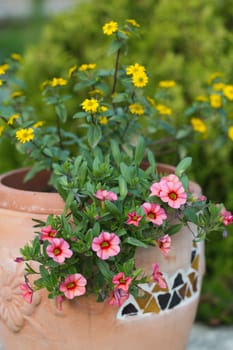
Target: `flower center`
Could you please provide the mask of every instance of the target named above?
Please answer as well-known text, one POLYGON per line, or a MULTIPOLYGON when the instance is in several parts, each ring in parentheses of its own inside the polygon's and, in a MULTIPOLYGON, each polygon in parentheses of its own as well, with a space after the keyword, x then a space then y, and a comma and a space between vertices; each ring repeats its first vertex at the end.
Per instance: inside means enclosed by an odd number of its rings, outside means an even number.
POLYGON ((174 192, 170 192, 168 195, 169 198, 173 200, 176 200, 177 198, 177 194, 174 192))
POLYGON ((156 215, 155 214, 151 212, 151 213, 148 214, 148 217, 152 219, 155 219, 156 217, 156 215))
POLYGON ((75 288, 76 284, 73 282, 71 282, 67 284, 67 289, 69 289, 70 290, 75 288))
POLYGON ((60 248, 55 248, 53 252, 55 256, 57 256, 61 254, 61 252, 62 252, 60 248))
POLYGON ((125 279, 121 278, 119 280, 120 284, 126 284, 126 283, 125 279))
POLYGON ((56 233, 54 232, 50 232, 49 235, 49 237, 55 237, 56 233))
POLYGON ((106 249, 110 247, 110 246, 109 242, 105 241, 101 243, 101 247, 102 249, 106 249))

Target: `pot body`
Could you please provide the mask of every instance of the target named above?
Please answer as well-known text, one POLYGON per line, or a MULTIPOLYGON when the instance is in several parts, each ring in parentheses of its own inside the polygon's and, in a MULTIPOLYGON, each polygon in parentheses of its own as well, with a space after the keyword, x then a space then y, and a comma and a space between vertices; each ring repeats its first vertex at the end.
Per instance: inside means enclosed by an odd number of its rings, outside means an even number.
MULTIPOLYGON (((33 179, 29 192, 22 181, 26 168, 15 173, 11 172, 0 177, 0 318, 1 325, 0 336, 4 346, 4 350, 11 350, 19 348, 20 343, 20 350, 72 350, 118 350, 119 346, 123 350, 161 349, 166 350, 185 350, 190 332, 196 313, 204 268, 204 250, 203 243, 193 244, 191 232, 185 229, 172 237, 172 250, 165 259, 155 246, 148 249, 138 249, 136 256, 136 265, 141 266, 150 274, 152 263, 157 262, 166 279, 166 288, 160 289, 155 283, 140 285, 143 297, 136 299, 131 296, 120 308, 109 305, 107 301, 102 303, 96 303, 93 298, 83 296, 72 301, 64 301, 61 312, 57 307, 54 301, 48 300, 46 292, 40 291, 34 293, 32 305, 26 304, 22 298, 19 286, 24 280, 24 268, 23 264, 13 262, 15 257, 20 256, 19 248, 32 239, 34 234, 32 218, 44 220, 48 214, 59 214, 63 208, 63 202, 58 194, 38 192, 37 181, 33 179)), ((200 196, 200 186, 191 183, 191 190, 200 196)), ((42 182, 46 180, 47 174, 40 174, 39 178, 42 182)), ((166 166, 161 170, 170 172, 174 169, 166 166)))

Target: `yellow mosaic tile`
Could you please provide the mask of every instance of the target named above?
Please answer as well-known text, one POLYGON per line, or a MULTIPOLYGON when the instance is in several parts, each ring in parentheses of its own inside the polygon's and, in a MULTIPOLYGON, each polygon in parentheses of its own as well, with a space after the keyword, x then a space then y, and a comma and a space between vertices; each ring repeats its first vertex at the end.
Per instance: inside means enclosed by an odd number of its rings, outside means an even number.
POLYGON ((194 259, 191 266, 192 266, 192 268, 196 270, 197 272, 199 268, 199 262, 200 258, 198 254, 194 259))
POLYGON ((159 306, 156 301, 155 298, 152 298, 148 305, 145 307, 144 312, 144 313, 148 313, 152 312, 155 313, 159 313, 161 311, 159 306))

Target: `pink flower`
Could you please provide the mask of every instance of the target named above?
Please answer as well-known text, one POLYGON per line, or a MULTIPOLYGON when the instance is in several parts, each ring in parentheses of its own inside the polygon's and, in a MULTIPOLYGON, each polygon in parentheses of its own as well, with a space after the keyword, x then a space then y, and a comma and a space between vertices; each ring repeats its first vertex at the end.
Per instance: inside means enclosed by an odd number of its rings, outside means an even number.
POLYGON ((132 224, 137 227, 139 226, 139 223, 142 217, 142 216, 137 215, 136 211, 133 212, 129 213, 128 214, 128 221, 127 219, 126 224, 132 224))
POLYGON ((225 226, 226 226, 230 225, 233 221, 233 215, 229 210, 228 212, 224 206, 220 212, 220 215, 223 222, 225 226))
POLYGON ((164 220, 168 217, 167 216, 163 208, 161 208, 159 204, 153 203, 145 202, 142 206, 146 215, 146 220, 151 222, 157 225, 162 225, 163 221, 164 220))
POLYGON ((115 288, 111 293, 109 303, 111 305, 116 305, 121 306, 129 297, 129 293, 126 292, 122 289, 115 288))
POLYGON ((97 191, 94 195, 96 198, 102 201, 108 200, 111 201, 116 201, 118 199, 117 194, 113 193, 115 192, 104 190, 97 190, 97 191))
POLYGON ((97 256, 103 260, 105 260, 112 256, 113 256, 117 255, 120 251, 120 246, 119 248, 120 240, 119 238, 115 233, 101 232, 99 236, 94 238, 92 242, 92 250, 96 252, 97 256))
POLYGON ((56 304, 59 311, 63 311, 62 310, 63 296, 60 295, 56 297, 56 304))
POLYGON ((160 182, 155 182, 157 183, 152 184, 150 188, 151 192, 150 196, 160 196, 161 189, 160 182))
POLYGON ((156 242, 158 246, 158 247, 161 251, 164 256, 168 254, 170 252, 171 248, 171 237, 167 234, 157 240, 156 241, 156 242))
POLYGON ((131 277, 125 277, 124 273, 123 272, 119 272, 119 273, 115 275, 112 279, 112 283, 116 286, 113 288, 118 289, 120 289, 126 291, 124 292, 128 292, 129 287, 131 283, 132 279, 131 277))
POLYGON ((70 246, 69 245, 63 238, 54 238, 53 240, 52 238, 51 244, 47 246, 46 251, 49 257, 50 257, 56 262, 60 264, 62 264, 65 260, 66 258, 70 258, 73 254, 72 250, 69 249, 70 246))
POLYGON ((17 263, 19 263, 24 262, 24 258, 22 257, 17 257, 13 260, 17 263))
POLYGON ((163 278, 163 274, 159 271, 159 265, 156 263, 155 262, 152 266, 153 268, 152 277, 155 282, 161 287, 159 288, 165 289, 167 287, 166 283, 163 278))
POLYGON ((64 294, 68 299, 72 299, 76 296, 80 296, 85 294, 86 290, 85 285, 86 287, 87 282, 86 278, 81 274, 77 273, 68 276, 63 283, 60 284, 59 290, 62 292, 64 292, 64 294))
POLYGON ((180 206, 186 203, 187 199, 187 195, 182 185, 182 184, 177 176, 173 174, 172 174, 167 177, 162 178, 160 182, 161 191, 160 191, 159 195, 160 199, 164 202, 167 202, 170 207, 175 208, 180 208, 180 206))
POLYGON ((41 231, 41 240, 47 240, 51 242, 54 237, 56 236, 57 232, 58 231, 54 229, 53 230, 51 225, 49 225, 47 226, 42 228, 41 231))
POLYGON ((22 292, 22 296, 27 303, 30 304, 32 303, 33 290, 32 289, 29 285, 28 283, 21 283, 23 284, 19 284, 21 285, 19 286, 22 292))

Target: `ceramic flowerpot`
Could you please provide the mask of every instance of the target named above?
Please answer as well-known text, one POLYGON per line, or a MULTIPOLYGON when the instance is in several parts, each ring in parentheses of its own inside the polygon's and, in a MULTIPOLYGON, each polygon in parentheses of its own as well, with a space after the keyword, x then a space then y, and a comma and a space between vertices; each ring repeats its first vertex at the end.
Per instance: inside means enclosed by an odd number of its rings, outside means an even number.
MULTIPOLYGON (((166 279, 166 288, 162 289, 155 283, 140 285, 145 298, 136 299, 131 296, 120 308, 108 304, 108 302, 98 303, 91 297, 82 296, 72 301, 65 301, 61 312, 56 306, 54 301, 48 300, 46 292, 40 291, 34 293, 32 304, 28 304, 22 299, 19 286, 24 280, 23 264, 13 262, 14 258, 20 255, 19 250, 26 242, 33 238, 34 232, 32 218, 44 220, 48 214, 59 214, 63 208, 63 202, 57 193, 51 193, 39 192, 41 185, 47 181, 48 174, 42 173, 29 183, 23 184, 22 180, 27 170, 23 169, 18 171, 7 173, 0 177, 0 319, 1 323, 0 338, 4 345, 4 350, 69 350, 73 349, 80 350, 143 350, 141 349, 185 350, 191 328, 195 317, 204 270, 204 251, 202 243, 193 244, 191 232, 185 229, 172 237, 172 248, 167 257, 163 257, 156 247, 138 250, 136 256, 136 265, 141 266, 151 275, 151 264, 157 262, 166 279)), ((196 195, 200 196, 200 187, 192 182, 189 187, 196 195)), ((162 172, 171 172, 175 169, 168 166, 162 166, 162 172)))

